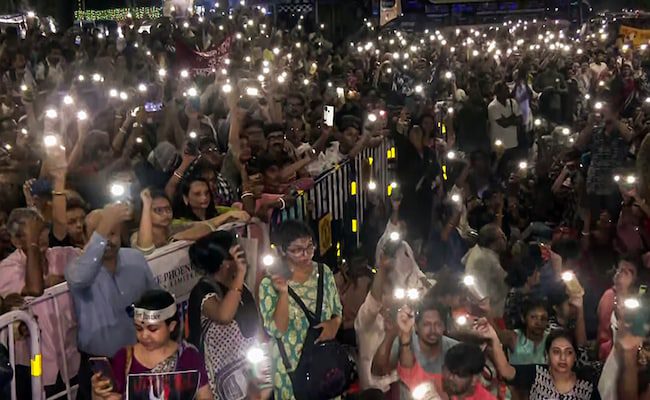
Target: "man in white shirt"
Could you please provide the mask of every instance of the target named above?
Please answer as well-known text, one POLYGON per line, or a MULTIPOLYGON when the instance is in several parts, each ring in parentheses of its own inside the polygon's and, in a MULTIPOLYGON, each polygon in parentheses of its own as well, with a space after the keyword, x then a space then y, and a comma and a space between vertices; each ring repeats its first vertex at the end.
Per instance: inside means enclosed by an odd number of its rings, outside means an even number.
POLYGON ((384 314, 392 305, 394 289, 399 288, 405 289, 414 288, 421 292, 430 286, 427 282, 426 277, 415 261, 412 248, 400 238, 406 235, 402 230, 397 216, 399 208, 399 201, 392 201, 393 213, 384 233, 378 242, 376 258, 378 266, 371 288, 364 302, 359 309, 354 323, 359 351, 358 366, 361 389, 379 389, 385 393, 389 391, 391 384, 398 381, 397 371, 393 370, 390 374, 382 376, 372 375, 371 370, 373 357, 385 337, 384 314), (391 232, 395 240, 395 233, 399 233, 400 239, 391 241, 391 232), (394 251, 384 251, 389 247, 393 247, 394 251))
POLYGON ((589 66, 589 67, 593 74, 593 79, 596 80, 600 79, 604 72, 608 70, 607 64, 605 62, 605 55, 603 52, 599 52, 596 56, 596 59, 589 66))
MULTIPOLYGON (((507 250, 507 239, 501 228, 495 224, 488 224, 479 231, 478 244, 471 248, 461 261, 465 264, 465 273, 474 277, 475 285, 480 293, 489 299, 491 310, 494 317, 500 317, 504 314, 505 301, 509 288, 505 282, 506 272, 502 267, 500 263, 500 255, 507 250)), ((484 299, 475 299, 478 301, 484 299)))
POLYGON ((359 309, 354 322, 359 352, 358 363, 358 368, 361 390, 372 389, 378 389, 385 393, 389 391, 391 384, 398 381, 398 377, 396 369, 386 376, 376 376, 371 373, 372 360, 377 349, 385 337, 384 328, 384 319, 382 312, 387 306, 392 297, 392 287, 388 277, 394 265, 393 261, 384 256, 379 263, 370 291, 359 309))
POLYGON ((518 103, 514 99, 510 98, 507 85, 503 82, 500 82, 495 85, 495 98, 488 106, 488 113, 490 125, 490 136, 493 146, 500 146, 502 150, 508 150, 518 147, 517 130, 522 118, 518 103))

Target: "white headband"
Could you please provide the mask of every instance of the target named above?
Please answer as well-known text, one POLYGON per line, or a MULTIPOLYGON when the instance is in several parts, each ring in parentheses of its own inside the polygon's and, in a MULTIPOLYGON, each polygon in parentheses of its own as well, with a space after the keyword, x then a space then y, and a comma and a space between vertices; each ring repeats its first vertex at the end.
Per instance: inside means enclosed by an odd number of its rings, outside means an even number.
POLYGON ((177 311, 176 303, 169 306, 160 310, 149 310, 141 308, 135 307, 133 309, 133 317, 135 321, 146 324, 155 324, 166 321, 168 319, 173 318, 177 311))

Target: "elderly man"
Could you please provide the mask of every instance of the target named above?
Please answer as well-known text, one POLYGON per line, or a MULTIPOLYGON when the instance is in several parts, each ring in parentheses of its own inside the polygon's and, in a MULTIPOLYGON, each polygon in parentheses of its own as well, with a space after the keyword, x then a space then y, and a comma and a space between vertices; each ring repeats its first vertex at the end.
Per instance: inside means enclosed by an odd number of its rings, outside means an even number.
MULTIPOLYGON (((72 247, 59 247, 49 248, 48 241, 49 231, 43 219, 36 210, 28 208, 19 208, 12 211, 7 222, 7 228, 11 236, 11 240, 16 250, 0 263, 0 296, 20 299, 20 303, 31 298, 41 296, 46 288, 63 282, 63 271, 68 262, 78 255, 79 251, 72 247)), ((45 393, 49 397, 65 389, 64 379, 76 376, 79 368, 79 355, 75 343, 76 325, 69 294, 65 294, 37 302, 30 306, 31 313, 37 318, 40 329, 43 363, 43 380, 45 393), (63 376, 63 362, 67 362, 68 376, 63 376), (61 339, 64 344, 64 349, 59 348, 61 339), (58 314, 55 308, 55 301, 58 305, 58 314), (63 333, 63 338, 59 338, 59 332, 63 333)), ((20 379, 22 374, 29 376, 29 346, 24 337, 16 341, 16 359, 18 366, 16 373, 18 382, 25 382, 20 379)), ((29 385, 18 384, 18 398, 31 398, 29 385)))
POLYGON ((488 224, 479 230, 479 236, 477 245, 470 249, 463 259, 466 274, 474 277, 475 285, 479 288, 479 292, 485 295, 489 300, 493 316, 500 318, 504 315, 505 300, 508 292, 508 286, 505 282, 506 273, 500 263, 500 254, 506 251, 507 241, 505 234, 497 224, 488 224))
POLYGON ((90 213, 86 219, 86 228, 90 239, 82 255, 70 263, 64 272, 70 288, 79 322, 78 346, 82 354, 79 382, 81 395, 90 400, 90 384, 91 370, 87 362, 90 356, 104 356, 111 357, 121 348, 135 343, 136 339, 134 326, 127 312, 130 305, 146 291, 157 287, 150 269, 142 253, 134 249, 121 248, 121 236, 123 223, 130 219, 131 212, 126 204, 117 203, 106 206, 103 210, 90 213))

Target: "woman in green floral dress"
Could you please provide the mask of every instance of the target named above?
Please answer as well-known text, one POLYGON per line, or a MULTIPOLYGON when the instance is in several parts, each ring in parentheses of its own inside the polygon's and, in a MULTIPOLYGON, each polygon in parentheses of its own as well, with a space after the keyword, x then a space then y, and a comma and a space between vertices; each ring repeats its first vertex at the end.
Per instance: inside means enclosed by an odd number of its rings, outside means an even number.
MULTIPOLYGON (((270 344, 274 375, 273 379, 275 399, 280 400, 294 399, 292 384, 279 352, 276 338, 282 341, 292 369, 296 368, 302 351, 303 345, 309 326, 309 322, 300 307, 288 294, 289 286, 302 300, 307 308, 315 312, 318 281, 318 264, 312 261, 314 250, 313 235, 309 227, 298 221, 287 221, 278 228, 276 242, 290 272, 285 275, 274 269, 272 276, 262 279, 259 290, 260 307, 265 329, 272 338, 270 344)), ((329 268, 324 267, 324 281, 322 321, 317 327, 323 330, 317 342, 334 339, 341 323, 342 307, 333 275, 329 268)))

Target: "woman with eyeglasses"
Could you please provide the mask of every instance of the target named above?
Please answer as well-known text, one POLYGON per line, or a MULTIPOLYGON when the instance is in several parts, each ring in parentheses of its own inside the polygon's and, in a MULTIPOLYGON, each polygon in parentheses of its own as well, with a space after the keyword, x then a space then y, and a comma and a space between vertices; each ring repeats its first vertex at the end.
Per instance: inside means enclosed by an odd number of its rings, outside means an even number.
MULTIPOLYGON (((312 260, 315 249, 312 232, 308 226, 296 220, 287 220, 278 228, 275 242, 279 249, 280 257, 267 272, 267 276, 261 280, 259 291, 260 307, 264 327, 268 334, 275 339, 271 341, 271 356, 274 373, 273 381, 275 398, 286 400, 294 398, 291 379, 281 357, 278 342, 281 342, 292 370, 297 367, 310 324, 303 311, 289 293, 289 288, 301 299, 309 310, 316 313, 317 294, 320 266, 312 260)), ((322 342, 334 339, 341 323, 342 307, 333 274, 328 267, 322 267, 323 275, 323 298, 321 323, 314 328, 323 329, 315 342, 322 342)))
POLYGON ((248 221, 251 217, 244 211, 230 211, 206 221, 196 222, 182 222, 173 219, 174 215, 170 201, 162 191, 146 189, 141 192, 142 210, 139 230, 131 235, 131 246, 146 254, 150 254, 156 249, 164 246, 174 241, 183 240, 194 241, 206 236, 217 229, 220 225, 233 220, 248 221))

